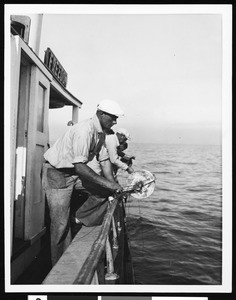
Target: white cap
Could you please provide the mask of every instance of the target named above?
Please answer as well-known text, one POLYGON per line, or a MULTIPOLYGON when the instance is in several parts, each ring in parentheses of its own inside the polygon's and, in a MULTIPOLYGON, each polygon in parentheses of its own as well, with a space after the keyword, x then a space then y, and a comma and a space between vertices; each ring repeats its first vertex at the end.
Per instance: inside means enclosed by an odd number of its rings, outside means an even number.
POLYGON ((123 111, 118 103, 112 100, 104 99, 106 100, 102 100, 97 106, 97 110, 98 109, 100 110, 116 116, 118 117, 120 116, 124 116, 124 111, 123 111))
POLYGON ((131 139, 130 134, 127 130, 123 128, 119 128, 116 132, 121 134, 123 135, 128 139, 126 140, 130 140, 131 139))

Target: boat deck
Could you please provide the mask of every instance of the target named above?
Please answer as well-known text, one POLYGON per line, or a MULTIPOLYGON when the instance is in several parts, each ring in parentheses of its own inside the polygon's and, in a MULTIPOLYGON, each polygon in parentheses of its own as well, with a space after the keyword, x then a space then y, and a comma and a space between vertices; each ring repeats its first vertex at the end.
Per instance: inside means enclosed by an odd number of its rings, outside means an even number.
MULTIPOLYGON (((43 284, 47 285, 52 284, 82 284, 77 280, 80 272, 85 269, 85 263, 91 253, 93 253, 93 248, 99 239, 102 232, 102 225, 92 227, 88 227, 73 223, 72 230, 72 234, 73 240, 56 265, 52 268, 50 260, 50 245, 49 222, 48 224, 46 233, 41 241, 41 251, 30 266, 18 279, 14 284, 43 284)), ((107 270, 106 261, 106 247, 101 250, 97 260, 96 270, 92 276, 91 284, 133 284, 134 281, 132 265, 124 217, 122 217, 123 221, 118 236, 119 249, 112 249, 112 254, 114 262, 114 266, 115 272, 120 276, 115 280, 105 280, 107 270)), ((119 204, 117 206, 123 211, 123 209, 119 204)), ((113 230, 111 230, 111 235, 113 234, 113 230)))

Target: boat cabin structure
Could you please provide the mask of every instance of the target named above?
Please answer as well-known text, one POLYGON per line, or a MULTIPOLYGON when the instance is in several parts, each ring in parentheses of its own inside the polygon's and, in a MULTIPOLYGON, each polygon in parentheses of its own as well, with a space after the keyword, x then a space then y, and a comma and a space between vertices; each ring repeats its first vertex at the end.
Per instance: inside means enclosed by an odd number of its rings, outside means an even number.
POLYGON ((49 145, 49 124, 48 119, 50 110, 70 106, 72 107, 72 114, 71 119, 73 123, 78 123, 78 112, 82 105, 81 101, 70 93, 66 88, 67 81, 68 77, 66 72, 50 48, 45 49, 45 58, 39 59, 40 39, 43 15, 25 16, 11 15, 10 52, 10 98, 11 107, 10 111, 11 121, 11 147, 10 151, 11 159, 11 175, 10 190, 11 218, 10 222, 11 230, 11 280, 13 283, 30 264, 39 253, 41 246, 41 240, 45 233, 45 196, 41 184, 41 170, 44 160, 43 156, 49 145))

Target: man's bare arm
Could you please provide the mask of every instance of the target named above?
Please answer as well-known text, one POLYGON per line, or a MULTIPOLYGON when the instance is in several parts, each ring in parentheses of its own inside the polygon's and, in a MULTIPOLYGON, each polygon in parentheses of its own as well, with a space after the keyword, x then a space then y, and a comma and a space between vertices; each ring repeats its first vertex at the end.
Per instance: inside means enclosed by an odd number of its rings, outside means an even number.
POLYGON ((122 189, 120 185, 114 181, 111 181, 99 175, 95 172, 88 166, 84 163, 78 163, 74 164, 75 171, 79 176, 81 179, 85 179, 89 181, 99 185, 102 187, 107 189, 111 191, 121 190, 122 189))
POLYGON ((105 160, 101 162, 100 163, 103 173, 104 177, 110 181, 115 182, 115 179, 113 175, 113 169, 110 159, 106 159, 108 160, 105 160))

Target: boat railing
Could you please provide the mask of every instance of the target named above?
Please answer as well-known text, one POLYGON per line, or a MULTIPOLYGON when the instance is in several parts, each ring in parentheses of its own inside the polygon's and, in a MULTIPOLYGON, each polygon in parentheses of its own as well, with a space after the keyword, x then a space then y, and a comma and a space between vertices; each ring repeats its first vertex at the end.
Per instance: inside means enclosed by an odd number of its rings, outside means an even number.
MULTIPOLYGON (((123 264, 125 257, 124 252, 126 247, 124 235, 125 235, 125 218, 124 203, 125 199, 120 196, 115 197, 109 197, 108 206, 102 225, 98 226, 93 232, 92 242, 85 242, 82 246, 83 239, 76 237, 80 234, 80 230, 76 235, 71 244, 64 253, 61 258, 48 275, 42 284, 60 284, 62 279, 60 278, 68 276, 66 272, 71 272, 70 277, 64 284, 115 284, 123 281, 127 273, 123 264), (76 265, 80 268, 73 272, 73 269, 76 265), (67 261, 70 266, 67 271, 66 270, 67 261), (80 259, 80 264, 77 263, 80 259), (81 251, 78 250, 80 246, 81 251)), ((84 228, 84 230, 88 230, 88 228, 84 228)), ((85 232, 83 236, 87 234, 85 232)))
POLYGON ((114 271, 114 265, 113 254, 111 248, 109 234, 112 228, 113 240, 113 248, 118 249, 117 236, 117 228, 114 217, 114 212, 117 206, 118 202, 117 198, 110 197, 107 211, 104 217, 104 220, 102 226, 101 231, 98 237, 95 241, 90 252, 79 273, 73 284, 90 284, 93 278, 96 269, 103 251, 105 250, 107 266, 107 272, 104 279, 108 279, 116 280, 118 275, 114 271))

